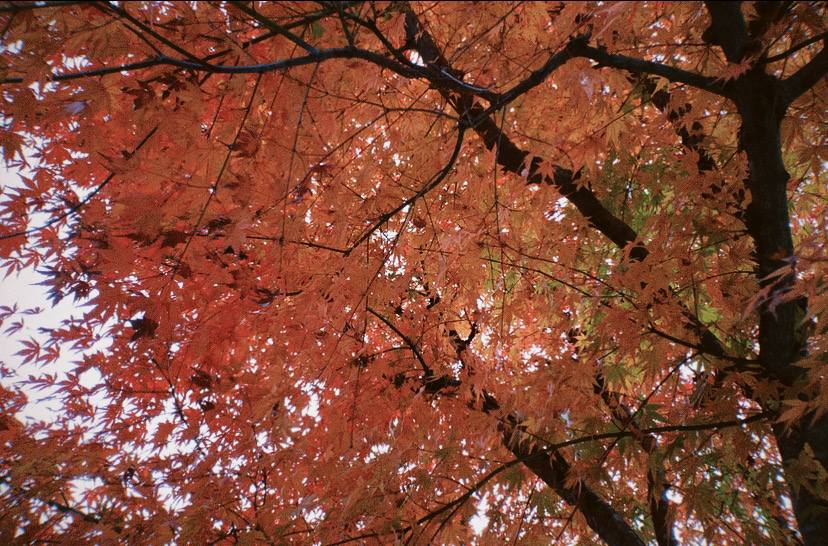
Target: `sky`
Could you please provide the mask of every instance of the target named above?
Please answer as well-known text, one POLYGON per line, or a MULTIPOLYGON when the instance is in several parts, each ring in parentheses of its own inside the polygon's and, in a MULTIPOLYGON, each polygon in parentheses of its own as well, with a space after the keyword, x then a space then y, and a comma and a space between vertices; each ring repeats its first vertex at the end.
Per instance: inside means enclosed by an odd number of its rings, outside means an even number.
MULTIPOLYGON (((45 372, 54 374, 69 369, 77 355, 62 351, 60 361, 46 370, 35 364, 22 364, 23 358, 15 353, 22 349, 21 341, 33 338, 38 341, 45 341, 49 336, 40 329, 49 330, 59 327, 62 321, 77 313, 74 303, 70 297, 53 306, 47 295, 48 287, 37 284, 46 278, 33 268, 29 268, 3 278, 6 270, 0 270, 0 307, 6 306, 11 307, 17 304, 19 312, 4 321, 0 329, 0 362, 15 372, 16 377, 0 377, 5 384, 20 382, 30 375, 37 375, 45 372), (24 326, 10 335, 6 332, 10 325, 22 319, 24 326), (43 311, 37 314, 25 315, 23 311, 40 307, 43 311)), ((28 390, 24 389, 29 397, 29 403, 22 415, 16 415, 19 419, 51 421, 59 405, 56 401, 47 400, 49 392, 28 390)), ((0 186, 4 195, 7 188, 16 185, 19 179, 17 173, 0 166, 0 186)))

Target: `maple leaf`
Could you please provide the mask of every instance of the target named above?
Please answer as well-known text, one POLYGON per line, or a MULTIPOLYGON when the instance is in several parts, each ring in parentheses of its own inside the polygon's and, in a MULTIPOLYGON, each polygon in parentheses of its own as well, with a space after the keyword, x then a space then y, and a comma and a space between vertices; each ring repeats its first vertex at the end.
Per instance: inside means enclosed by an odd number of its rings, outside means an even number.
POLYGON ((719 73, 718 78, 720 81, 725 82, 736 79, 743 75, 752 68, 753 64, 752 62, 743 61, 740 63, 728 63, 726 67, 719 73))
POLYGON ((569 543, 645 544, 822 543, 825 536, 828 400, 825 365, 828 272, 824 133, 826 60, 823 3, 762 3, 258 2, 12 3, 2 7, 0 143, 7 166, 27 169, 0 193, 0 265, 9 273, 39 268, 51 307, 71 293, 75 306, 59 325, 30 330, 29 305, 4 289, 0 317, 12 347, 0 368, 1 534, 19 542, 253 544, 432 543, 436 544, 569 543), (29 418, 39 401, 50 409, 48 422, 29 418))

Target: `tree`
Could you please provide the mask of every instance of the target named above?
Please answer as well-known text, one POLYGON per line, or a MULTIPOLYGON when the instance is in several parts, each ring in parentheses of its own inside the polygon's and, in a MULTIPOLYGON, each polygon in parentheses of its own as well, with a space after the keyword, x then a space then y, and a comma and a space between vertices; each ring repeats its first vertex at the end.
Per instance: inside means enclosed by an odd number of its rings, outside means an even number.
POLYGON ((1 7, 3 118, 0 140, 7 165, 32 167, 20 187, 5 187, 0 205, 0 250, 7 273, 32 266, 46 272, 53 301, 72 296, 86 308, 44 340, 26 340, 18 355, 47 369, 72 347, 84 353, 69 372, 20 378, 3 366, 2 535, 17 542, 80 541, 165 544, 592 543, 819 543, 828 532, 828 442, 826 190, 827 7, 818 2, 544 3, 267 2, 131 3, 8 3, 1 7), (13 416, 26 402, 22 388, 55 388, 63 409, 54 423, 24 424, 13 416))

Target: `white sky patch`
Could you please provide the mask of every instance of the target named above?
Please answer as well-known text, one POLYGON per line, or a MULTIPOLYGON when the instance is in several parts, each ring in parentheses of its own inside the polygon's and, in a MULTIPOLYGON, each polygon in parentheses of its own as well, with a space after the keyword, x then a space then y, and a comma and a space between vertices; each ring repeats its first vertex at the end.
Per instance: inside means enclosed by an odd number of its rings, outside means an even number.
POLYGON ((486 514, 489 508, 488 497, 489 495, 487 491, 482 497, 477 504, 477 513, 469 519, 469 524, 477 535, 481 535, 488 526, 490 520, 486 514))
MULTIPOLYGON (((59 377, 75 368, 73 362, 82 358, 82 353, 62 347, 58 361, 45 367, 35 362, 24 363, 25 358, 17 353, 24 348, 23 341, 33 341, 43 346, 49 338, 50 332, 61 327, 64 321, 76 318, 82 313, 82 304, 69 296, 64 298, 56 305, 50 300, 47 287, 41 284, 48 278, 32 266, 0 279, 0 307, 17 308, 17 312, 6 320, 0 327, 0 361, 14 372, 14 376, 1 378, 6 383, 21 384, 31 376, 37 377, 43 374, 50 374, 59 377)), ((29 398, 29 403, 18 418, 27 421, 53 421, 61 406, 60 399, 56 396, 57 388, 35 391, 24 387, 24 391, 29 398)), ((20 184, 19 174, 3 167, 0 170, 0 182, 3 192, 20 184)), ((50 218, 49 214, 31 214, 31 227, 42 225, 39 221, 50 218)), ((96 381, 95 372, 89 372, 82 375, 82 385, 89 386, 96 381)), ((90 352, 104 349, 110 343, 104 340, 90 352)), ((89 401, 94 405, 103 402, 101 395, 89 401)))

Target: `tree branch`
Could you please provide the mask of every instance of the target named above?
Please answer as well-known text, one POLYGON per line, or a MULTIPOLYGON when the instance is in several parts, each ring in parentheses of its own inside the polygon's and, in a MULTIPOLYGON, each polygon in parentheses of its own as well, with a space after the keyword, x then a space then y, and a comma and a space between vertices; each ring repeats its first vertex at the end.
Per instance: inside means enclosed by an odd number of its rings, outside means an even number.
MULTIPOLYGON (((498 110, 518 97, 541 84, 547 77, 573 57, 572 51, 568 48, 564 49, 553 55, 543 66, 536 70, 531 72, 529 76, 502 94, 492 103, 490 107, 481 113, 480 118, 485 117, 498 110)), ((573 43, 588 39, 588 37, 585 36, 574 39, 573 43)))
MULTIPOLYGON (((606 236, 621 249, 637 240, 637 234, 631 227, 604 207, 593 191, 583 185, 576 184, 581 174, 556 165, 552 166, 553 175, 544 174, 545 161, 535 156, 527 166, 526 161, 530 154, 517 147, 508 136, 504 135, 491 116, 481 117, 485 110, 479 105, 475 104, 469 110, 470 116, 477 121, 474 128, 489 150, 498 149, 497 161, 505 170, 526 178, 528 184, 543 184, 555 186, 561 195, 573 204, 576 208, 593 227, 606 236)), ((636 246, 630 250, 631 260, 642 261, 650 253, 642 246, 636 246)))
MULTIPOLYGON (((673 522, 670 508, 671 503, 667 494, 670 485, 666 478, 666 473, 663 468, 649 467, 647 473, 648 493, 648 504, 658 546, 676 546, 676 540, 674 535, 673 522)), ((658 448, 658 439, 652 434, 643 432, 636 421, 636 415, 622 401, 620 395, 607 389, 603 377, 599 374, 596 378, 594 389, 609 408, 614 418, 623 429, 629 429, 636 441, 646 454, 651 455, 658 448)), ((650 393, 651 397, 660 387, 663 381, 650 393)), ((648 396, 639 407, 639 411, 649 400, 648 396)))
MULTIPOLYGON (((136 70, 169 63, 165 62, 160 58, 156 57, 151 59, 129 64, 86 71, 76 72, 65 74, 56 74, 50 77, 48 81, 67 81, 84 78, 101 76, 114 73, 136 70)), ((0 81, 0 84, 23 83, 24 77, 12 77, 0 81)))
POLYGON ((665 78, 669 81, 688 85, 722 96, 728 96, 724 85, 717 79, 662 64, 609 53, 601 49, 593 47, 581 41, 574 41, 569 47, 573 56, 588 58, 599 63, 599 65, 625 70, 631 72, 644 73, 665 78))
POLYGON ((238 1, 231 1, 230 4, 254 19, 275 33, 286 38, 311 54, 319 52, 319 50, 281 26, 277 24, 269 18, 265 17, 251 8, 238 1))
MULTIPOLYGON (((571 486, 566 487, 571 466, 558 451, 569 446, 600 439, 634 437, 638 434, 645 435, 657 434, 666 432, 714 430, 743 425, 764 420, 772 415, 768 413, 761 413, 744 419, 705 424, 656 427, 634 432, 630 430, 610 433, 592 435, 554 444, 544 448, 533 446, 528 438, 522 438, 519 424, 514 417, 501 425, 504 436, 504 443, 510 451, 569 504, 581 510, 591 528, 596 531, 603 540, 610 544, 643 544, 638 536, 620 517, 614 509, 594 493, 583 480, 579 479, 571 486)), ((661 534, 660 544, 674 544, 666 518, 662 520, 658 519, 667 506, 656 502, 657 510, 653 515, 657 533, 661 534)))
MULTIPOLYGON (((797 312, 801 301, 783 301, 776 306, 770 303, 775 297, 795 291, 796 276, 788 269, 795 260, 787 187, 789 178, 782 149, 781 122, 793 98, 807 89, 826 71, 827 55, 824 49, 803 68, 784 82, 764 71, 764 64, 753 68, 728 84, 742 122, 738 135, 739 146, 747 158, 749 172, 748 185, 752 198, 747 208, 746 225, 756 247, 757 282, 769 292, 759 306, 758 361, 768 375, 787 386, 792 386, 804 378, 807 370, 796 365, 800 357, 801 346, 797 339, 797 312)), ((822 467, 828 468, 828 450, 824 447, 828 438, 828 417, 823 414, 818 421, 809 416, 783 427, 780 422, 772 428, 789 483, 793 509, 805 544, 821 544, 828 533, 828 515, 819 508, 807 478, 797 477, 794 469, 806 443, 810 443, 822 467)), ((706 2, 712 21, 710 27, 703 35, 705 41, 722 47, 729 62, 740 62, 755 45, 748 34, 741 8, 737 2, 706 2)), ((766 395, 755 400, 764 408, 775 407, 779 401, 766 395)), ((779 396, 783 399, 794 395, 790 392, 779 396)))
POLYGON ((523 463, 570 505, 577 507, 589 525, 603 541, 610 545, 625 546, 644 546, 644 542, 630 526, 607 502, 602 499, 580 478, 573 481, 568 478, 571 466, 558 451, 546 456, 545 451, 529 446, 528 442, 506 445, 516 457, 523 459, 523 463))
MULTIPOLYGON (((252 65, 228 66, 181 60, 162 55, 141 62, 111 68, 57 75, 51 76, 50 81, 62 81, 122 71, 156 65, 169 65, 184 69, 200 72, 232 74, 260 74, 279 71, 297 67, 316 64, 332 59, 341 58, 366 60, 393 71, 403 76, 413 78, 428 78, 424 69, 415 65, 406 66, 381 55, 370 51, 347 46, 348 47, 321 50, 302 56, 269 63, 252 65)), ((21 83, 24 78, 6 78, 2 83, 21 83)), ((465 88, 461 84, 458 88, 465 88)))
MULTIPOLYGON (((530 154, 517 147, 486 112, 490 110, 472 102, 472 96, 466 95, 463 104, 455 107, 461 114, 471 118, 473 127, 489 150, 498 149, 497 161, 505 170, 526 178, 528 183, 553 185, 588 221, 594 227, 622 249, 637 239, 637 234, 629 225, 606 209, 592 190, 576 183, 580 174, 552 164, 553 175, 543 174, 543 159, 535 157, 527 167, 526 160, 530 154)), ((413 13, 409 13, 406 22, 407 37, 422 57, 426 65, 435 64, 450 73, 457 72, 449 64, 436 44, 428 33, 422 31, 419 22, 413 13)), ((706 328, 692 312, 687 309, 685 315, 691 328, 698 333, 701 341, 700 349, 714 356, 726 356, 726 351, 715 335, 706 328)), ((643 261, 649 254, 648 249, 639 243, 630 249, 629 256, 632 261, 643 261)), ((564 55, 549 61, 548 66, 560 66, 568 56, 564 55)), ((447 100, 456 102, 452 96, 439 86, 439 82, 432 82, 447 100)), ((579 37, 568 48, 576 50, 583 41, 583 37, 579 37)))
MULTIPOLYGON (((571 466, 557 451, 551 456, 546 456, 535 447, 526 442, 512 442, 513 432, 518 431, 516 419, 511 417, 510 425, 501 431, 503 443, 511 452, 567 502, 581 511, 590 527, 608 544, 643 544, 640 538, 612 507, 597 495, 579 478, 574 483, 566 478, 571 466)), ((519 174, 523 170, 528 153, 521 150, 506 137, 483 108, 473 102, 472 97, 466 94, 458 101, 437 84, 438 88, 464 119, 471 119, 472 126, 490 150, 498 145, 498 162, 509 170, 519 174)), ((540 160, 536 158, 529 167, 529 183, 547 182, 556 185, 564 196, 579 203, 585 216, 600 223, 604 220, 614 218, 588 189, 576 187, 574 180, 578 178, 570 171, 556 166, 553 177, 545 176, 540 173, 540 160)), ((415 14, 410 11, 406 15, 406 28, 408 41, 413 44, 427 66, 435 66, 443 72, 455 73, 429 34, 424 32, 415 14)), ((554 56, 521 87, 527 90, 539 84, 557 68, 565 63, 571 56, 569 52, 565 51, 554 56)), ((635 239, 634 231, 618 219, 610 230, 623 247, 635 239), (621 236, 612 230, 622 228, 621 236)))
MULTIPOLYGON (((473 120, 473 128, 484 141, 487 148, 491 150, 498 146, 497 162, 507 171, 526 177, 529 184, 544 184, 554 185, 584 216, 589 222, 622 249, 636 239, 637 235, 631 227, 608 211, 601 203, 592 191, 576 184, 579 174, 558 166, 553 166, 553 176, 545 175, 540 172, 544 162, 539 158, 534 158, 528 166, 525 161, 530 154, 518 148, 500 129, 495 122, 480 105, 471 103, 471 97, 466 96, 460 114, 469 116, 473 120), (528 168, 528 172, 522 172, 528 168)), ((427 65, 434 64, 449 72, 453 71, 442 53, 428 33, 422 31, 419 22, 413 12, 408 12, 406 24, 408 36, 427 65)), ((634 259, 643 260, 648 253, 643 247, 637 247, 630 253, 634 259)), ((438 87, 447 99, 451 99, 447 89, 438 87)), ((550 60, 550 66, 559 66, 564 63, 550 60)), ((561 59, 569 58, 567 53, 561 59)), ((440 82, 431 82, 438 86, 440 82)))
MULTIPOLYGON (((441 87, 464 93, 470 93, 493 103, 499 99, 499 94, 467 84, 455 78, 412 64, 403 64, 375 52, 350 46, 321 50, 302 56, 263 64, 230 66, 222 65, 214 65, 202 60, 195 62, 172 58, 162 54, 139 62, 98 69, 61 74, 55 74, 49 77, 47 81, 66 81, 146 68, 161 65, 167 65, 191 71, 221 74, 261 74, 281 71, 302 66, 313 65, 332 59, 361 59, 375 64, 407 78, 438 81, 441 87)), ((23 83, 24 77, 12 77, 1 80, 0 84, 23 83)))
POLYGON ((428 183, 419 191, 413 196, 407 199, 392 210, 382 215, 367 232, 366 232, 354 243, 349 248, 343 255, 347 256, 378 229, 394 216, 401 211, 415 202, 440 184, 452 170, 459 155, 462 145, 465 132, 467 128, 466 124, 461 121, 458 131, 455 147, 452 155, 444 168, 428 183))
MULTIPOLYGON (((530 469, 537 468, 536 474, 558 493, 568 504, 573 505, 594 503, 600 511, 613 509, 591 491, 583 480, 578 480, 571 487, 565 487, 566 476, 571 466, 557 451, 565 447, 594 441, 599 437, 603 439, 633 437, 636 433, 629 431, 616 432, 578 438, 568 441, 549 445, 544 448, 528 447, 528 439, 523 439, 524 443, 517 447, 518 453, 504 440, 504 444, 517 458, 495 468, 476 482, 462 495, 439 509, 419 519, 417 523, 422 524, 466 502, 496 476, 506 470, 519 464, 526 464, 530 469)), ((717 430, 754 423, 769 418, 772 414, 762 413, 744 419, 697 425, 683 425, 639 430, 638 433, 648 435, 663 432, 717 430)), ((596 522, 596 526, 607 526, 611 538, 600 537, 610 544, 643 544, 638 536, 622 521, 615 520, 614 512, 601 513, 612 518, 606 522, 596 522), (626 527, 626 529, 615 527, 616 522, 626 527)), ((501 423, 501 428, 509 434, 504 436, 516 440, 520 438, 520 430, 515 418, 501 423)), ((410 531, 410 527, 400 530, 404 532, 410 531)))
POLYGON ((763 64, 768 64, 782 60, 792 55, 798 51, 814 43, 828 39, 828 32, 823 32, 794 46, 783 52, 773 56, 764 59, 763 64))
POLYGON ((705 5, 711 17, 711 23, 707 30, 702 34, 702 39, 708 44, 721 46, 728 63, 739 64, 750 50, 753 44, 739 2, 729 1, 725 2, 719 1, 706 1, 705 5))
MULTIPOLYGON (((128 13, 125 9, 114 5, 110 2, 106 2, 101 4, 93 3, 93 5, 105 13, 111 12, 128 21, 140 29, 141 32, 153 37, 171 49, 191 60, 192 62, 203 65, 204 69, 212 66, 191 53, 148 27, 128 13)), ((139 37, 155 49, 140 32, 134 31, 139 37)))
MULTIPOLYGON (((103 182, 97 186, 92 191, 76 204, 56 217, 51 219, 40 226, 26 230, 2 235, 0 235, 0 240, 26 235, 41 231, 71 215, 85 205, 113 179, 116 174, 112 173, 105 178, 103 182)), ((142 140, 133 150, 129 155, 132 156, 139 151, 144 144, 149 140, 159 127, 157 124, 142 140)))
MULTIPOLYGON (((101 523, 101 517, 97 514, 90 514, 78 509, 53 500, 44 500, 45 504, 61 513, 74 515, 89 523, 96 524, 101 523)), ((12 480, 6 476, 2 476, 0 479, 0 483, 7 487, 11 488, 19 494, 27 494, 27 491, 21 487, 12 486, 12 480)), ((32 497, 36 499, 38 497, 32 497)))
POLYGON ((429 366, 426 363, 422 354, 417 346, 417 344, 402 332, 391 322, 380 314, 370 307, 366 307, 366 310, 377 318, 397 335, 412 351, 423 369, 426 378, 433 378, 433 372, 429 366))
POLYGON ((84 521, 94 524, 97 524, 101 522, 101 518, 96 515, 88 514, 82 511, 67 505, 62 504, 58 502, 50 500, 51 501, 46 501, 46 504, 60 512, 65 514, 69 514, 80 517, 84 521))
POLYGON ((823 45, 822 50, 803 67, 781 83, 789 105, 797 98, 809 90, 828 74, 828 32, 822 37, 823 45))
POLYGON ((543 449, 548 453, 567 447, 589 442, 606 439, 634 438, 638 436, 658 435, 671 432, 693 432, 725 429, 749 424, 769 419, 776 416, 776 412, 764 411, 746 418, 715 422, 685 425, 671 425, 634 430, 627 430, 589 435, 554 444, 543 449))

